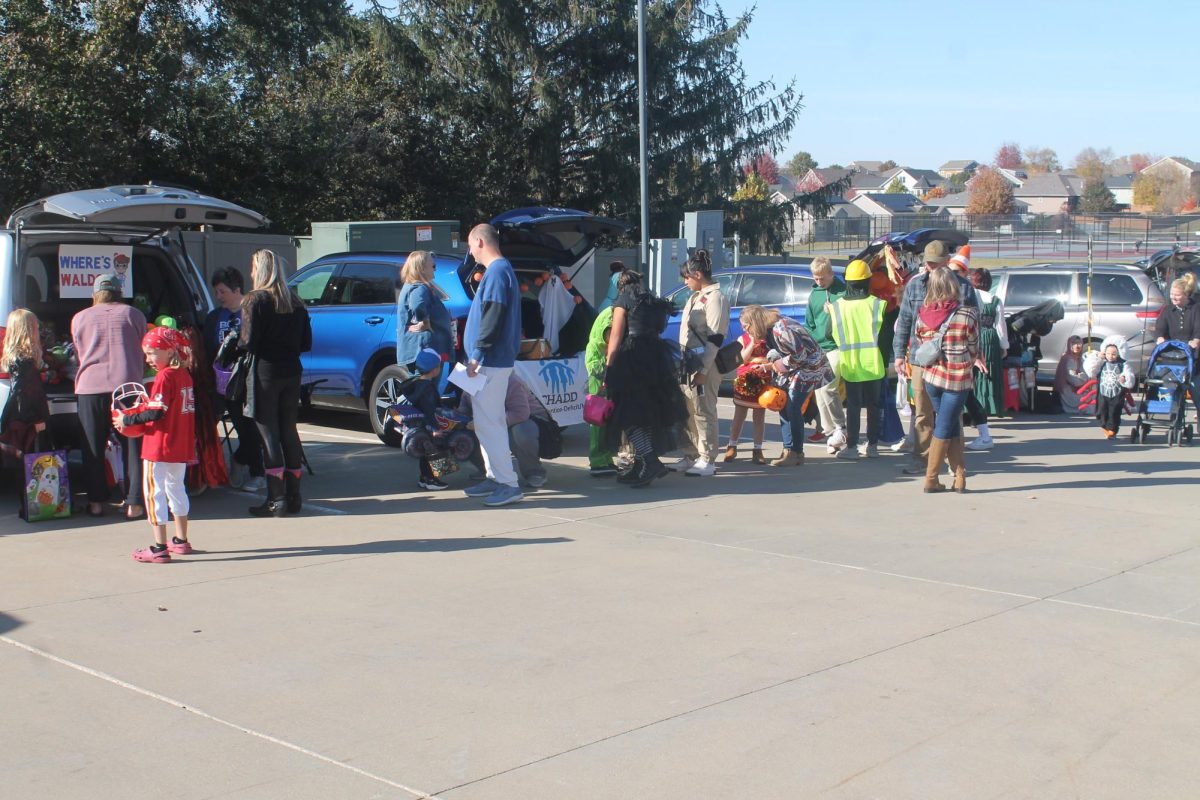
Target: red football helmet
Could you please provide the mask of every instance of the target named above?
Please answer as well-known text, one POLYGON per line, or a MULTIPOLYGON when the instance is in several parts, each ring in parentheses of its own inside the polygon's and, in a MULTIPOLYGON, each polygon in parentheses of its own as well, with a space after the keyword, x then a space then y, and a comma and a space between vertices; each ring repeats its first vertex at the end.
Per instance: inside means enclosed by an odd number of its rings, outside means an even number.
MULTIPOLYGON (((119 416, 139 413, 147 409, 149 400, 145 387, 141 383, 131 382, 122 384, 113 391, 112 400, 112 418, 115 425, 119 416)), ((146 424, 128 424, 121 433, 128 438, 137 438, 145 435, 146 424)))

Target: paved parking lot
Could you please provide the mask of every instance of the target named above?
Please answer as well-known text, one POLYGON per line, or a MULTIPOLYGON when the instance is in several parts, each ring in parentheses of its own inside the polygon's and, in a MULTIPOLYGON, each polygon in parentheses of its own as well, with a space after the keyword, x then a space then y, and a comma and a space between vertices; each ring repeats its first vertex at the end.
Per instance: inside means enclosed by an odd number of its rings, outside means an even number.
POLYGON ((288 520, 249 519, 247 495, 214 490, 194 501, 193 541, 200 552, 169 565, 136 565, 127 554, 148 539, 145 523, 78 518, 62 524, 26 525, 10 515, 0 525, 0 796, 6 798, 441 798, 459 800, 779 798, 1194 798, 1200 785, 1200 536, 1196 495, 1200 449, 1106 443, 1088 421, 1029 417, 993 425, 997 449, 970 456, 970 494, 922 496, 918 479, 899 477, 900 455, 849 464, 816 453, 804 468, 779 471, 740 462, 711 479, 670 478, 639 492, 586 476, 583 430, 570 432, 567 456, 549 465, 550 484, 518 506, 491 511, 457 493, 415 491, 415 463, 375 443, 356 417, 322 412, 305 417, 306 448, 318 475, 305 481, 307 513, 288 520))

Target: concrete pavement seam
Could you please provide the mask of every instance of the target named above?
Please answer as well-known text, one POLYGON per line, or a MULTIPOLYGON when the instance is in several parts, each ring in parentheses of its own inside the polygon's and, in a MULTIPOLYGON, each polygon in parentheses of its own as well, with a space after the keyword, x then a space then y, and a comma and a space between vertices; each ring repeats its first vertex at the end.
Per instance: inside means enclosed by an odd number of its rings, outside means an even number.
POLYGON ((1061 599, 1060 596, 1118 577, 1166 559, 1172 558, 1199 549, 1194 546, 1160 556, 1127 568, 1049 595, 1037 596, 892 572, 856 565, 827 561, 799 555, 771 552, 740 545, 719 543, 636 529, 594 523, 589 519, 581 519, 580 523, 610 530, 617 530, 666 539, 798 561, 906 580, 1041 602, 1047 602, 1196 627, 1200 627, 1198 622, 1061 599))
POLYGON ((587 742, 466 782, 438 790, 439 796, 519 770, 552 760, 556 758, 687 716, 810 678, 846 666, 905 647, 909 645, 1003 615, 1038 602, 1038 597, 1026 602, 995 611, 986 615, 968 620, 866 653, 789 678, 723 698, 587 742))
POLYGON ((32 654, 135 693, 182 710, 196 716, 336 767, 343 769, 368 779, 409 793, 419 800, 440 800, 437 796, 408 786, 321 754, 302 746, 213 715, 188 704, 127 682, 108 674, 58 656, 0 634, 0 641, 32 654))

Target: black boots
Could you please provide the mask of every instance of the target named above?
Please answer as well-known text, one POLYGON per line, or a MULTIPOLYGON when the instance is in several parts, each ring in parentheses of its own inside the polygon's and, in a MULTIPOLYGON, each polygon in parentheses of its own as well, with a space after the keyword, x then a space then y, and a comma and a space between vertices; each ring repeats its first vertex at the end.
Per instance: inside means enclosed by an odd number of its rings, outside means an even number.
POLYGON ((300 490, 300 476, 286 471, 283 476, 284 480, 285 507, 288 514, 298 514, 302 509, 302 500, 300 490))
MULTIPOLYGON (((266 499, 262 505, 249 508, 250 514, 259 517, 282 517, 286 515, 287 509, 284 498, 284 478, 268 474, 266 478, 267 486, 267 494, 266 499)), ((298 482, 297 484, 297 505, 299 505, 298 482)))

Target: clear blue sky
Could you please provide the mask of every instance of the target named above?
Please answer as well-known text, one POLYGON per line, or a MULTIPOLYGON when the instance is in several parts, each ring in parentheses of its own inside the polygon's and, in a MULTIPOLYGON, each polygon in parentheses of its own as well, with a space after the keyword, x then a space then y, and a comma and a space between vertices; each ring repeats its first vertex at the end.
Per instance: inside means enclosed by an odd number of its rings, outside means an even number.
POLYGON ((755 15, 740 51, 749 80, 773 79, 781 87, 794 77, 805 104, 790 142, 779 156, 780 164, 797 151, 808 150, 821 166, 858 159, 893 160, 902 165, 935 169, 947 159, 991 161, 1002 142, 1052 148, 1066 167, 1083 147, 1111 148, 1116 156, 1140 151, 1200 159, 1200 93, 1197 89, 1196 29, 1200 28, 1200 4, 1193 0, 1126 0, 959 1, 859 0, 723 0, 721 7, 730 18, 756 4, 755 15))

